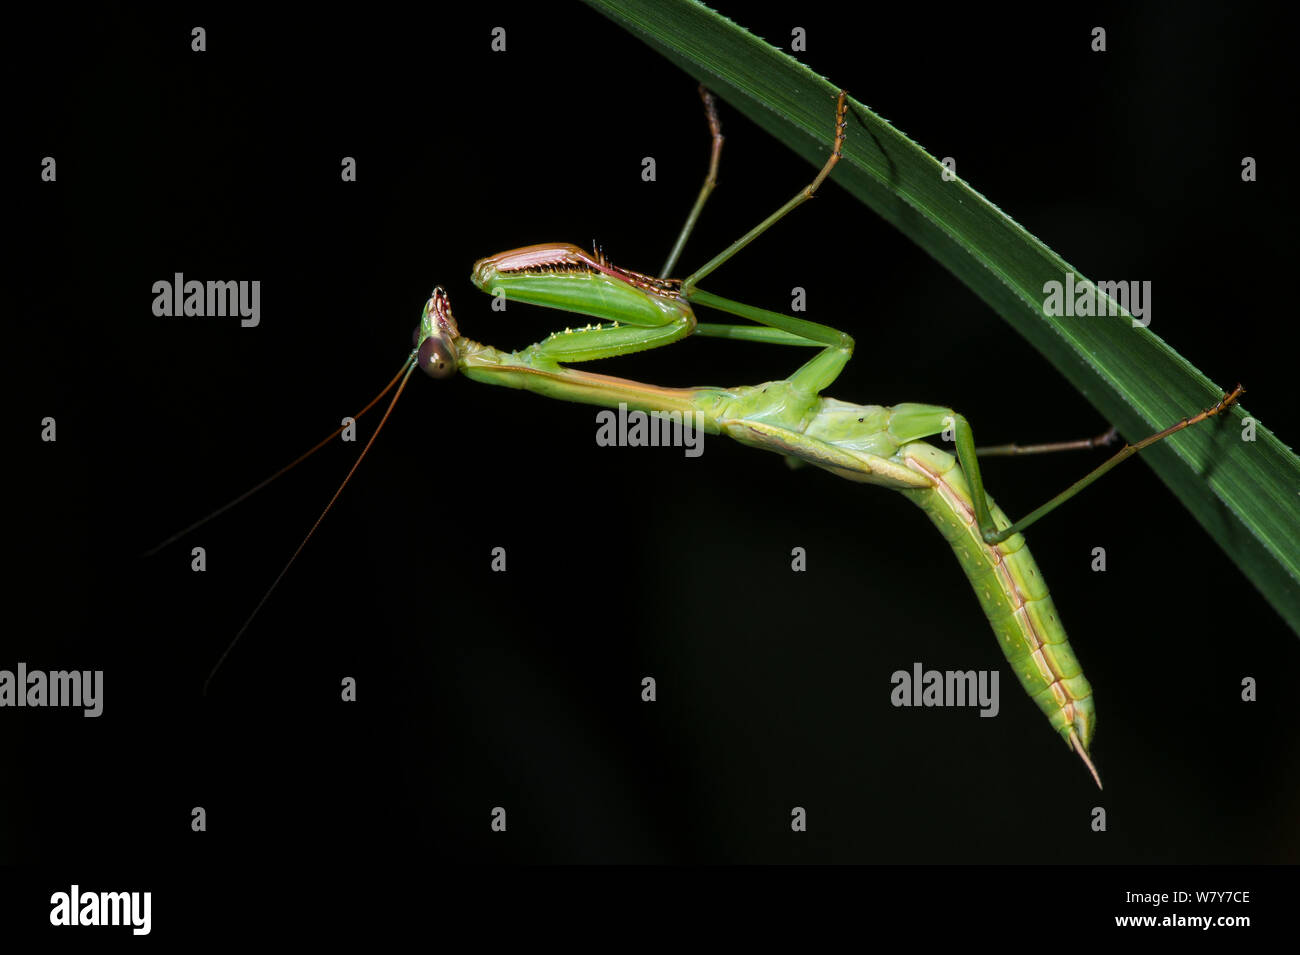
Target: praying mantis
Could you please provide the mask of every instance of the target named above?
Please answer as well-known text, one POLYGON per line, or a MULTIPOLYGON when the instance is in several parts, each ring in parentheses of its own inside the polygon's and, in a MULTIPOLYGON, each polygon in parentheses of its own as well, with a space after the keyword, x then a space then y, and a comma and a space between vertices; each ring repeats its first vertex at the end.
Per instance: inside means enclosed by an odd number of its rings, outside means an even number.
MULTIPOLYGON (((274 590, 368 452, 416 368, 439 380, 459 374, 475 382, 525 390, 564 401, 671 414, 700 422, 704 432, 783 455, 792 464, 814 465, 847 480, 898 490, 926 513, 953 549, 1017 679, 1100 787, 1102 781, 1089 752, 1097 724, 1093 695, 1022 532, 1130 456, 1176 432, 1221 413, 1244 393, 1239 385, 1214 406, 1130 445, 1019 521, 1012 522, 985 492, 978 461, 980 455, 1036 453, 1103 446, 1114 440, 1114 429, 1096 438, 1045 445, 977 448, 969 421, 953 409, 932 404, 861 405, 823 396, 853 355, 854 338, 827 325, 749 305, 702 290, 699 283, 818 191, 837 165, 848 129, 846 92, 838 93, 831 153, 815 178, 773 213, 684 279, 670 277, 716 181, 723 136, 713 96, 701 88, 713 144, 706 181, 667 259, 656 276, 615 266, 601 252, 561 243, 525 246, 477 261, 471 278, 479 289, 504 300, 563 310, 596 320, 581 327, 568 327, 518 351, 504 352, 462 334, 446 291, 436 287, 422 310, 409 358, 390 382, 356 417, 396 390, 380 422, 338 490, 253 614, 274 590), (739 387, 661 387, 568 366, 662 348, 695 336, 818 349, 786 379, 739 387), (695 307, 705 307, 746 319, 750 324, 711 324, 697 320, 695 307), (924 441, 938 434, 955 442, 955 456, 924 441)), ((218 662, 218 668, 248 625, 247 621, 218 662)))

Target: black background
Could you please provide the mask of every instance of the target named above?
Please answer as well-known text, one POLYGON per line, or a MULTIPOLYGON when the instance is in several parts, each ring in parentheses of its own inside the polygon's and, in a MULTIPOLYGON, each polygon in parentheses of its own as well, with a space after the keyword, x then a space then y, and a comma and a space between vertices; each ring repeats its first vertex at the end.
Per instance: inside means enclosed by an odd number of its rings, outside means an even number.
MULTIPOLYGON (((291 866, 356 857, 387 861, 1255 863, 1297 859, 1300 756, 1290 715, 1300 651, 1293 634, 1143 463, 1128 464, 1028 535, 1097 697, 1101 795, 1003 666, 1001 714, 891 708, 889 675, 898 668, 993 669, 1004 662, 956 561, 926 519, 902 499, 715 439, 696 460, 675 449, 596 449, 592 409, 467 382, 414 380, 369 459, 203 698, 205 675, 328 498, 358 446, 334 447, 240 508, 148 561, 141 552, 276 469, 354 412, 397 370, 431 285, 446 286, 465 334, 504 348, 527 345, 566 319, 537 309, 494 313, 468 280, 476 258, 529 242, 598 240, 616 263, 655 271, 699 188, 709 143, 692 79, 587 7, 499 6, 280 21, 215 13, 109 14, 19 28, 7 73, 15 104, 10 323, 10 614, 0 667, 104 669, 105 716, 26 710, 0 713, 14 769, 0 799, 0 858, 27 863, 73 858, 90 866, 274 859, 291 866), (261 279, 262 323, 153 317, 151 284, 178 271, 197 279, 261 279), (42 416, 58 418, 58 444, 38 442, 42 416), (37 181, 44 155, 58 158, 58 183, 37 181), (489 831, 491 807, 508 809, 508 834, 489 831), (339 182, 341 157, 357 158, 359 182, 339 182), (1259 702, 1239 702, 1242 677, 1259 680, 1259 702), (340 680, 357 679, 359 703, 339 703, 340 680), (508 573, 489 572, 492 547, 508 549, 508 573), (809 832, 790 833, 794 805, 808 808, 809 832), (808 549, 808 572, 789 571, 791 547, 808 549), (642 676, 657 678, 658 703, 640 702, 642 676), (193 25, 207 27, 207 53, 189 51, 193 25), (191 807, 207 809, 208 833, 190 832, 191 807), (494 25, 507 27, 508 53, 489 50, 494 25), (207 548, 207 573, 188 570, 194 545, 207 548), (1108 550, 1108 572, 1089 571, 1094 546, 1108 550), (1090 831, 1092 807, 1106 808, 1108 832, 1090 831), (658 181, 641 181, 641 157, 656 158, 658 181)), ((730 15, 779 46, 805 26, 810 64, 899 126, 1087 276, 1153 281, 1153 329, 1221 385, 1247 384, 1246 408, 1288 440, 1294 403, 1285 219, 1295 207, 1281 136, 1292 124, 1282 33, 1262 13, 1172 6, 1038 10, 1032 20, 973 7, 846 13, 803 3, 782 19, 735 6, 730 15), (1243 155, 1259 159, 1259 183, 1240 182, 1243 155), (1108 28, 1108 52, 1088 50, 1094 25, 1108 28)), ((830 393, 860 402, 928 401, 961 409, 985 443, 1086 437, 1107 424, 975 295, 834 184, 709 280, 711 291, 786 311, 792 286, 808 289, 809 317, 852 332, 859 351, 830 393)), ((814 172, 724 104, 721 183, 682 261, 696 265, 782 202, 814 172)), ((805 353, 701 339, 607 363, 601 370, 662 384, 743 384, 786 376, 805 353)), ((990 463, 985 480, 1013 518, 1068 484, 1092 457, 990 463)))

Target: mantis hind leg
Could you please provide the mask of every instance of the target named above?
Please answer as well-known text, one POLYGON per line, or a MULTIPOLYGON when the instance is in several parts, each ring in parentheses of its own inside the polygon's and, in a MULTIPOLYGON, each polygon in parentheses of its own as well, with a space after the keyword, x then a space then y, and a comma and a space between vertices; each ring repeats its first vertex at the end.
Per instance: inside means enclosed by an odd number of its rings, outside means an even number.
POLYGON ((1117 429, 1113 426, 1106 431, 1094 437, 1069 441, 1027 445, 1019 445, 1014 443, 995 446, 976 447, 976 454, 981 457, 1004 456, 1019 456, 1075 450, 1088 450, 1112 445, 1118 438, 1117 429))
POLYGON ((989 544, 997 544, 1024 530, 1103 476, 1123 461, 1144 449, 1184 429, 1220 413, 1235 403, 1245 391, 1239 383, 1233 391, 1225 394, 1215 405, 1181 421, 1134 444, 1126 444, 1120 451, 1065 490, 1023 518, 1000 530, 994 526, 984 490, 977 460, 977 451, 969 424, 964 417, 954 414, 953 419, 958 458, 969 484, 977 519, 983 539, 989 544))

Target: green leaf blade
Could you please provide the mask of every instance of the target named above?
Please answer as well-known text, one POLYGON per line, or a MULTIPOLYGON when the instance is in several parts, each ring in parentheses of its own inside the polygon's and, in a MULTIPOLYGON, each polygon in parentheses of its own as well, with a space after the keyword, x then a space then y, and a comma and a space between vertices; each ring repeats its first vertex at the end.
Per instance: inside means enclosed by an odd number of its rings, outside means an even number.
MULTIPOLYGON (((1044 283, 1080 273, 962 180, 945 181, 938 160, 859 101, 851 100, 850 136, 833 178, 948 269, 1028 340, 1100 413, 1132 439, 1146 436, 1218 401, 1225 391, 1145 327, 1135 327, 1129 314, 1083 318, 1049 316, 1043 311, 1044 283)), ((1272 432, 1255 421, 1255 441, 1241 440, 1248 412, 1237 404, 1219 425, 1190 428, 1142 453, 1146 461, 1285 620, 1300 635, 1300 459, 1272 432)), ((838 87, 714 11, 689 0, 585 0, 591 6, 636 35, 816 167, 824 162, 829 132, 829 111, 838 87)))

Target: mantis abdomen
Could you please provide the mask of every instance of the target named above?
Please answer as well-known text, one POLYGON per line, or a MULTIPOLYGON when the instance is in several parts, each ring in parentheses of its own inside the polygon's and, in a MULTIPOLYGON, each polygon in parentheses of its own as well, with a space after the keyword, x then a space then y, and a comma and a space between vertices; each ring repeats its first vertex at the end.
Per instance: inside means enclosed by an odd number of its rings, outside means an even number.
MULTIPOLYGON (((1100 780, 1088 754, 1095 727, 1095 710, 1091 688, 1072 649, 1044 581, 1022 535, 1015 534, 997 545, 986 544, 980 534, 966 480, 953 455, 918 440, 899 448, 898 457, 933 481, 933 487, 902 490, 924 510, 951 546, 967 576, 996 635, 1006 659, 1024 688, 1071 748, 1084 760, 1100 787, 1100 780)), ((1011 523, 990 497, 989 504, 997 527, 1008 527, 1011 523)))

